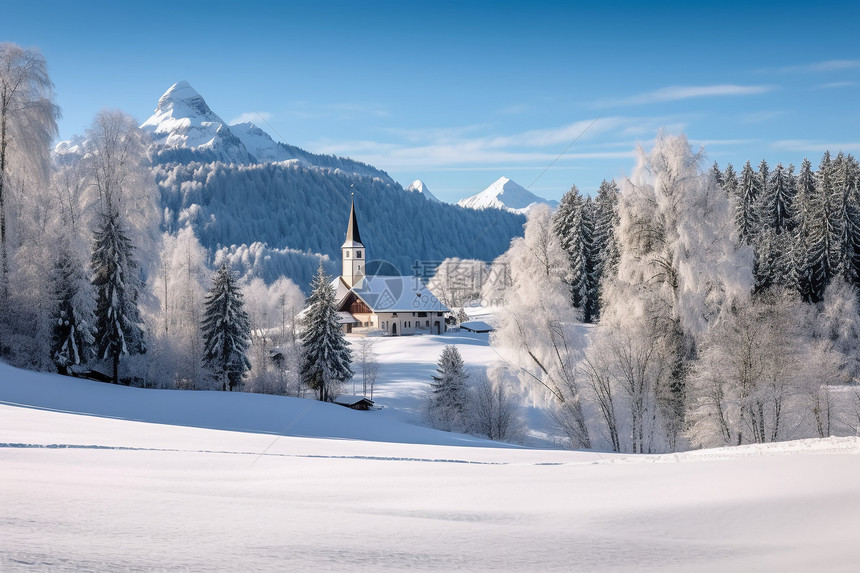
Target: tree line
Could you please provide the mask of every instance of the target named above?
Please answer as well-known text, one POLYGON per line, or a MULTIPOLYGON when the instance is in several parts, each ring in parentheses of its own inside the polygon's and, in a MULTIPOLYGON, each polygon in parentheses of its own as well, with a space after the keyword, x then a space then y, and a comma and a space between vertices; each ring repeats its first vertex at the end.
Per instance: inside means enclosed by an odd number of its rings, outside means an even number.
POLYGON ((640 149, 638 166, 621 184, 605 181, 595 198, 584 198, 574 186, 554 213, 541 208, 531 211, 524 233, 493 265, 507 272, 507 281, 485 284, 483 297, 504 302, 500 325, 491 340, 546 401, 574 447, 604 447, 617 451, 650 452, 857 432, 860 395, 852 386, 858 372, 857 351, 860 346, 860 318, 858 314, 858 163, 851 155, 825 153, 816 171, 806 159, 800 168, 746 164, 738 176, 732 167, 703 169, 703 154, 692 150, 684 136, 659 135, 653 150, 640 149))

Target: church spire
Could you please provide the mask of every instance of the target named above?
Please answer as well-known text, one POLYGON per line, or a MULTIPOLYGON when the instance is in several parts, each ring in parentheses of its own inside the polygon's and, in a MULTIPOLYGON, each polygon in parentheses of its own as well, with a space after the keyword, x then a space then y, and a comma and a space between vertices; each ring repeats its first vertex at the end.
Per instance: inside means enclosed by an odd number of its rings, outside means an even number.
POLYGON ((362 245, 354 205, 354 199, 353 197, 351 208, 346 237, 344 245, 345 246, 352 244, 356 244, 362 245))

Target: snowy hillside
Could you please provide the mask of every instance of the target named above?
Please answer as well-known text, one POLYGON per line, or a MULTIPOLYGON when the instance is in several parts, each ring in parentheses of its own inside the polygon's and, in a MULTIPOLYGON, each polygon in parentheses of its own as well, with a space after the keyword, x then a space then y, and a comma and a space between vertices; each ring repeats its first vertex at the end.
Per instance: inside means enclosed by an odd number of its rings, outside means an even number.
POLYGON ((535 195, 507 177, 501 177, 479 194, 458 201, 457 205, 467 208, 479 210, 490 209, 498 209, 521 214, 527 213, 531 207, 537 204, 547 204, 553 207, 557 206, 557 201, 544 199, 535 195))
MULTIPOLYGON (((458 436, 403 444, 404 426, 373 423, 375 412, 358 412, 308 401, 230 393, 148 391, 72 380, 0 367, 0 570, 309 570, 375 571, 386 570, 569 570, 574 562, 578 571, 853 571, 860 557, 856 536, 860 523, 860 438, 835 438, 657 456, 508 448, 457 447, 458 436), (393 443, 360 439, 377 430, 388 432, 393 443), (102 410, 97 416, 74 413, 81 407, 102 410), (162 424, 125 420, 125 416, 161 420, 162 424)), ((426 429, 425 437, 443 435, 426 429)))
POLYGON ((340 260, 350 204, 350 194, 354 193, 363 239, 371 261, 387 261, 403 273, 411 273, 416 261, 429 262, 426 271, 431 277, 437 263, 449 257, 492 260, 506 250, 512 237, 522 234, 523 216, 497 210, 465 210, 443 203, 430 201, 379 178, 363 177, 342 171, 307 167, 296 161, 289 162, 243 165, 230 165, 222 163, 157 165, 154 171, 160 189, 165 228, 171 232, 190 224, 205 247, 214 252, 227 246, 263 243, 280 253, 267 253, 261 260, 260 277, 272 281, 280 268, 299 268, 302 274, 289 276, 303 287, 309 283, 316 264, 311 253, 326 255, 337 264, 340 260))
POLYGON ((419 194, 424 197, 429 201, 436 202, 440 202, 427 188, 423 181, 419 180, 415 180, 404 190, 415 193, 419 194))

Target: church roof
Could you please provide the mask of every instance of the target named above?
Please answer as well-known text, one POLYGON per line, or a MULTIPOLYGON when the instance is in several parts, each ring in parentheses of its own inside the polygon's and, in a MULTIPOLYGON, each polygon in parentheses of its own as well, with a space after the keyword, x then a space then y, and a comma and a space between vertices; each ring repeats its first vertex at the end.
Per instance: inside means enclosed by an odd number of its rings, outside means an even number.
POLYGON ((448 308, 434 295, 430 291, 418 277, 412 276, 369 275, 361 278, 351 289, 374 313, 383 312, 449 312, 448 308))
POLYGON ((360 236, 356 215, 355 213, 354 200, 352 202, 346 237, 343 247, 350 247, 363 246, 360 236))

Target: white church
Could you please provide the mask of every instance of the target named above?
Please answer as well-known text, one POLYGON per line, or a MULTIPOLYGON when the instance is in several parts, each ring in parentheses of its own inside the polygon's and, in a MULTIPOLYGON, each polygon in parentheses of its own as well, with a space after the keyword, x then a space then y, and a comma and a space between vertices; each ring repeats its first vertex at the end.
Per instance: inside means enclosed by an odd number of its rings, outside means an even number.
POLYGON ((341 323, 345 333, 360 334, 380 333, 392 336, 420 334, 440 334, 446 332, 445 315, 451 311, 432 294, 418 276, 365 275, 367 251, 361 240, 353 201, 351 207, 345 242, 342 246, 342 275, 331 281, 336 290, 336 301, 341 323))

